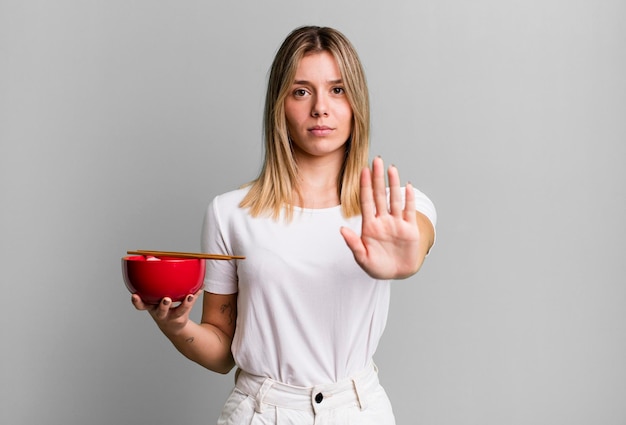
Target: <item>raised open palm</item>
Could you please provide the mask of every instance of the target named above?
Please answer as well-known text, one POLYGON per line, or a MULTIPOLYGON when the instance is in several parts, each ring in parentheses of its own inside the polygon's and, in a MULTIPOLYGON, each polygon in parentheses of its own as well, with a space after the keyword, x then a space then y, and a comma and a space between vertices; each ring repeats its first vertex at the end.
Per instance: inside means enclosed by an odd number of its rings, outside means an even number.
POLYGON ((371 277, 378 279, 401 279, 411 276, 419 270, 424 258, 420 245, 420 232, 418 226, 415 207, 415 195, 411 184, 407 184, 403 195, 397 168, 393 166, 388 168, 389 197, 388 201, 383 160, 379 157, 373 160, 372 169, 366 168, 361 172, 360 189, 362 216, 362 230, 360 236, 347 227, 342 227, 341 232, 347 244, 352 251, 357 262, 371 277))

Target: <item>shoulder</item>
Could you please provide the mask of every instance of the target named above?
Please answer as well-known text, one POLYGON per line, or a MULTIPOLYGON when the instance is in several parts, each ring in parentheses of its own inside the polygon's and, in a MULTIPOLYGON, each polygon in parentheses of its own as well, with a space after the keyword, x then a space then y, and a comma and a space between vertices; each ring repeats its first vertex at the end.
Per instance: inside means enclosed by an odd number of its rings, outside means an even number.
POLYGON ((211 207, 221 210, 227 210, 231 211, 239 208, 239 205, 249 190, 249 186, 248 186, 234 190, 215 196, 210 203, 211 207))
POLYGON ((246 187, 227 192, 216 196, 209 202, 205 212, 205 223, 216 223, 221 226, 225 226, 236 217, 244 216, 240 203, 249 189, 246 187))

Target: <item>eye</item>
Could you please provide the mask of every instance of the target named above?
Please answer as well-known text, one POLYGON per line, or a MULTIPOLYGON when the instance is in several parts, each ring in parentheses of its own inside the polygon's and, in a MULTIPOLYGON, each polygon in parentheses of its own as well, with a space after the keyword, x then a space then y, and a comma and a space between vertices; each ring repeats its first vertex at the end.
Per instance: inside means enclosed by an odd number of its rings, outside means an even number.
POLYGON ((345 94, 345 89, 342 87, 333 87, 332 89, 332 93, 336 95, 340 95, 345 94))
POLYGON ((303 89, 299 88, 301 89, 296 89, 293 91, 293 95, 296 97, 303 97, 307 95, 307 91, 304 89, 303 89))

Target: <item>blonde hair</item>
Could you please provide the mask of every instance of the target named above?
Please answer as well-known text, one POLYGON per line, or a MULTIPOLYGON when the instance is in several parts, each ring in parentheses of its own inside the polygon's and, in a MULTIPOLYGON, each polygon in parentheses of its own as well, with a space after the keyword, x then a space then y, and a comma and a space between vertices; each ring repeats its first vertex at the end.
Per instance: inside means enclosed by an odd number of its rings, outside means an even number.
POLYGON ((369 110, 369 96, 364 71, 355 49, 346 37, 338 31, 327 27, 308 26, 298 28, 289 34, 277 52, 270 70, 265 102, 264 121, 265 158, 261 172, 258 178, 251 182, 249 191, 239 206, 245 208, 249 207, 251 216, 268 214, 275 218, 279 217, 284 206, 287 219, 292 218, 294 195, 300 196, 298 181, 298 172, 287 130, 284 103, 294 80, 297 67, 303 56, 312 53, 329 52, 335 58, 341 73, 347 98, 353 113, 352 132, 346 144, 345 160, 338 177, 338 193, 343 215, 348 217, 360 214, 359 178, 361 169, 368 163, 370 115, 369 110))

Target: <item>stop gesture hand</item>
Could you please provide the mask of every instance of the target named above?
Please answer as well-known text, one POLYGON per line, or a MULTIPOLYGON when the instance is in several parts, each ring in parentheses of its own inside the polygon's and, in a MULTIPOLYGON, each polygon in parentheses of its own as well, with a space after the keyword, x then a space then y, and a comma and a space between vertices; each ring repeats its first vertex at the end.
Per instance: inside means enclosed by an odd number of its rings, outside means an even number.
POLYGON ((360 191, 362 215, 362 229, 360 237, 348 227, 342 227, 341 232, 356 261, 367 274, 376 279, 403 279, 415 274, 421 266, 428 248, 422 240, 418 219, 419 214, 415 209, 415 194, 410 183, 405 186, 405 201, 403 206, 403 195, 397 168, 391 165, 388 170, 389 192, 389 201, 388 203, 383 160, 378 157, 373 162, 371 171, 368 167, 363 169, 360 180, 360 191))

